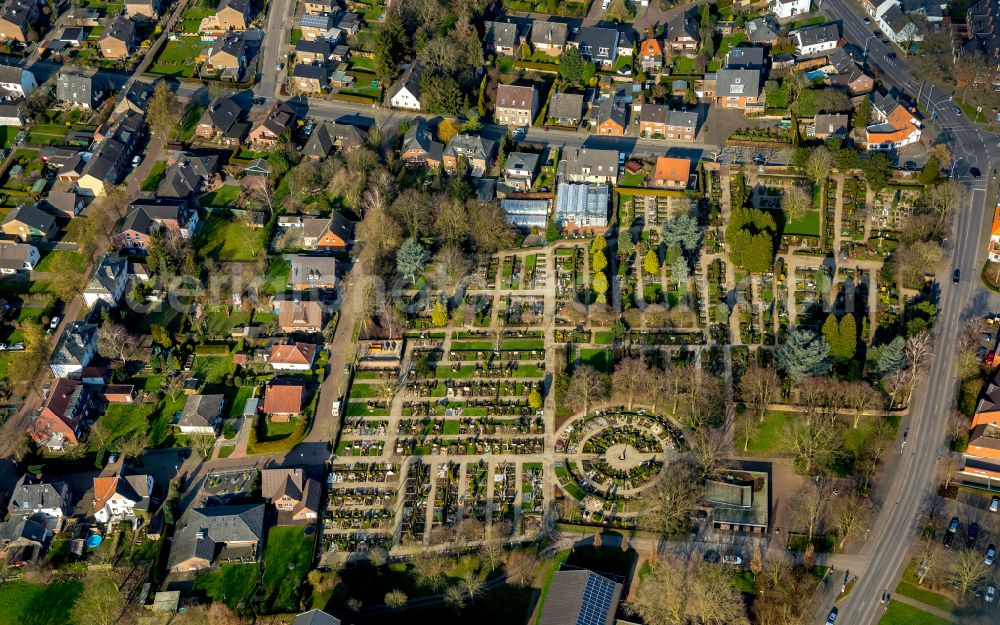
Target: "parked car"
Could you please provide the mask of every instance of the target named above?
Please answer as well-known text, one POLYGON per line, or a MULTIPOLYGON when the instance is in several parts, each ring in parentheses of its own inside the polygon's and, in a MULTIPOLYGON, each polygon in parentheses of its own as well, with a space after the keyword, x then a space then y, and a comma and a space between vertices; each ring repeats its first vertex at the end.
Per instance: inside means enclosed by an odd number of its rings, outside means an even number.
POLYGON ((961 115, 962 113, 961 109, 957 106, 955 106, 954 105, 953 110, 957 115, 961 115))
POLYGON ((834 625, 839 612, 837 607, 833 607, 830 612, 827 621, 827 625, 834 625))
POLYGON ((984 359, 983 364, 988 367, 992 367, 995 356, 995 351, 990 351, 984 359))
POLYGON ((55 315, 51 320, 48 326, 47 331, 49 333, 54 332, 58 328, 61 318, 55 315))
POLYGON ((996 598, 996 587, 991 583, 986 590, 985 597, 985 601, 989 603, 993 603, 996 598))
POLYGON ((953 542, 959 526, 959 521, 958 517, 953 517, 943 538, 943 543, 945 547, 950 547, 953 542))
POLYGON ((984 562, 988 566, 992 566, 994 562, 996 555, 996 548, 994 544, 990 544, 987 549, 984 562))
POLYGON ((866 17, 863 18, 863 23, 867 25, 870 24, 871 24, 871 22, 870 18, 866 17))
POLYGON ((974 546, 980 532, 980 527, 978 523, 974 522, 969 525, 967 536, 967 547, 971 548, 974 546))
POLYGON ((334 401, 332 405, 332 417, 340 417, 341 402, 339 401, 334 401))
POLYGON ((722 562, 725 564, 729 564, 738 566, 742 565, 743 561, 741 556, 737 555, 727 555, 722 557, 722 562))
POLYGON ((133 168, 138 167, 138 166, 141 162, 142 158, 140 155, 135 155, 132 160, 132 166, 133 168))
POLYGON ((989 511, 994 512, 998 512, 1000 509, 1000 496, 993 496, 990 503, 989 511))

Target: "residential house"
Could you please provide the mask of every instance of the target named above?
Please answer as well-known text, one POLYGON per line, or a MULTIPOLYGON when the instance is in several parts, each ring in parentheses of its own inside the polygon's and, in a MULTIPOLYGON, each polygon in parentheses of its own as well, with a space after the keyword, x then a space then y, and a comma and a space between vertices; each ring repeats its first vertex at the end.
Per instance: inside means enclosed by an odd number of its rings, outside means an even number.
POLYGON ((274 105, 261 120, 256 123, 248 135, 248 141, 255 146, 269 147, 275 145, 279 137, 291 130, 296 120, 296 113, 289 105, 283 102, 279 102, 274 105))
POLYGON ((206 183, 215 177, 218 166, 219 157, 215 155, 198 156, 192 155, 183 155, 167 168, 163 179, 158 187, 157 193, 159 197, 185 199, 202 192, 206 183))
POLYGON ((558 57, 566 48, 568 37, 568 27, 566 23, 534 20, 528 36, 529 43, 535 51, 541 51, 552 57, 558 57))
POLYGON ((118 251, 124 250, 137 253, 145 252, 150 246, 152 233, 157 230, 168 231, 178 234, 184 238, 190 238, 196 230, 199 223, 198 212, 183 198, 160 198, 146 200, 140 199, 130 205, 124 221, 112 238, 112 242, 118 251))
POLYGON ((639 133, 645 137, 651 137, 675 141, 694 142, 697 132, 698 114, 694 111, 673 111, 666 105, 646 103, 642 105, 639 114, 639 133))
POLYGON ((247 62, 247 43, 245 31, 228 31, 217 37, 208 55, 205 65, 205 70, 218 72, 220 80, 236 82, 240 81, 247 62))
POLYGON ((38 3, 31 0, 7 0, 0 10, 0 40, 26 43, 30 32, 32 33, 39 16, 38 3))
POLYGON ((305 12, 312 14, 324 14, 333 15, 337 14, 340 10, 337 0, 306 0, 303 4, 305 12))
POLYGON ((71 218, 79 215, 84 205, 82 198, 75 191, 69 190, 60 190, 52 189, 45 198, 45 202, 51 211, 66 217, 71 218))
POLYGON ((566 147, 563 151, 560 166, 563 177, 570 182, 586 183, 617 184, 619 168, 619 152, 615 150, 580 148, 574 148, 566 147))
POLYGON ((537 92, 534 86, 525 86, 500 84, 497 88, 494 118, 498 124, 509 126, 522 127, 529 126, 533 123, 538 103, 537 92))
POLYGON ((980 487, 995 488, 1000 478, 1000 388, 995 377, 987 386, 983 395, 976 406, 968 437, 968 445, 964 453, 964 465, 960 474, 962 481, 967 484, 980 487))
POLYGON ((751 110, 759 110, 763 108, 763 102, 761 97, 760 78, 761 74, 759 70, 743 70, 721 69, 716 72, 716 90, 715 94, 716 106, 721 108, 751 110))
POLYGON ((323 38, 313 39, 304 39, 304 38, 295 43, 295 57, 297 62, 307 64, 325 63, 331 60, 332 55, 331 44, 323 38))
POLYGON ((324 251, 329 252, 346 250, 351 240, 353 228, 353 223, 342 214, 334 210, 329 218, 306 218, 302 219, 303 235, 303 249, 324 251))
POLYGON ((275 312, 278 316, 278 325, 283 333, 312 333, 321 332, 323 325, 323 309, 321 304, 316 301, 283 300, 276 302, 275 312))
POLYGON ((97 350, 98 325, 75 321, 67 325, 56 346, 50 361, 50 368, 54 376, 58 378, 65 378, 79 375, 85 367, 89 365, 97 350))
POLYGON ((15 274, 20 271, 32 271, 41 259, 37 248, 28 244, 10 243, 0 244, 0 274, 7 275, 15 274))
POLYGON ((691 175, 691 161, 685 158, 657 157, 652 182, 652 186, 662 188, 677 190, 684 190, 688 187, 691 175))
POLYGON ((127 172, 131 171, 131 159, 141 138, 146 134, 145 115, 129 111, 110 126, 102 138, 95 134, 98 144, 91 157, 82 168, 77 184, 80 193, 95 196, 104 196, 108 188, 121 182, 127 172))
POLYGON ((261 470, 261 483, 262 497, 271 503, 278 513, 279 519, 287 517, 294 521, 310 521, 318 518, 321 494, 321 488, 319 482, 305 475, 304 467, 284 467, 282 468, 266 468, 261 470))
POLYGON ((80 48, 87 39, 87 34, 84 28, 76 26, 64 28, 61 33, 51 39, 47 44, 45 49, 49 50, 54 54, 58 54, 70 49, 80 48))
POLYGON ((239 505, 226 505, 192 509, 182 520, 174 535, 168 559, 168 569, 173 572, 191 572, 209 568, 219 563, 229 561, 255 561, 259 559, 264 533, 264 523, 265 509, 263 504, 243 504, 239 505))
POLYGON ((106 253, 95 266, 93 273, 83 291, 84 300, 88 308, 92 308, 98 301, 103 301, 112 307, 117 305, 124 293, 128 282, 128 263, 127 259, 114 253, 106 253))
POLYGON ((533 185, 538 168, 539 154, 520 152, 513 152, 508 155, 503 165, 504 183, 509 187, 517 191, 529 191, 533 185))
POLYGON ((814 123, 807 127, 807 133, 817 139, 824 140, 833 137, 844 139, 850 133, 849 120, 847 114, 817 114, 814 119, 814 123))
POLYGON ((11 517, 22 518, 39 514, 48 519, 54 519, 63 518, 70 509, 70 502, 71 490, 66 482, 58 481, 45 481, 39 480, 26 473, 19 478, 11 492, 7 509, 11 517))
POLYGON ((88 387, 79 381, 66 378, 59 378, 54 383, 45 399, 40 412, 28 426, 28 434, 37 445, 46 447, 51 450, 60 451, 68 445, 75 445, 79 443, 88 417, 93 407, 92 397, 88 387))
POLYGON ((401 151, 401 158, 409 166, 435 167, 443 162, 443 155, 444 145, 434 140, 432 131, 423 118, 417 118, 405 133, 401 151))
POLYGON ((614 623, 622 591, 622 585, 591 571, 584 569, 562 570, 554 573, 539 620, 539 625, 578 625, 585 623, 596 625, 610 625, 614 623))
POLYGON ((974 54, 980 54, 992 60, 986 81, 991 82, 994 90, 1000 89, 1000 64, 997 60, 1000 56, 1000 6, 993 0, 979 0, 969 7, 966 14, 967 31, 967 39, 959 49, 961 55, 974 54))
POLYGON ((791 33, 796 49, 796 53, 801 56, 808 56, 831 50, 838 47, 840 38, 839 30, 837 24, 823 24, 797 30, 791 33))
POLYGON ((31 561, 43 555, 43 551, 50 535, 47 522, 43 515, 16 516, 0 523, 0 557, 10 565, 21 565, 31 561))
POLYGON ((145 18, 149 20, 154 21, 159 18, 160 5, 159 0, 125 0, 125 13, 136 18, 145 18))
POLYGON ((551 202, 547 199, 515 199, 509 198, 501 200, 500 205, 506 216, 508 223, 522 229, 537 228, 541 229, 546 227, 551 202))
POLYGON ((628 105, 625 101, 626 94, 623 89, 607 96, 598 107, 596 115, 593 120, 595 134, 604 135, 621 136, 626 133, 628 126, 628 105))
POLYGON ((313 609, 300 614, 293 620, 292 625, 341 625, 341 621, 321 610, 317 609, 313 609))
POLYGON ((268 416, 268 419, 273 422, 288 422, 291 417, 300 415, 302 408, 305 388, 301 382, 285 381, 274 380, 266 386, 264 402, 261 411, 268 416))
POLYGON ((563 126, 578 126, 582 118, 583 112, 584 96, 581 94, 563 92, 552 94, 547 111, 547 117, 556 124, 563 126))
POLYGON ((181 415, 177 423, 177 427, 182 434, 189 435, 202 435, 215 436, 217 427, 221 419, 224 402, 224 396, 220 394, 212 394, 204 395, 195 393, 187 395, 181 415))
POLYGON ((325 14, 315 14, 303 13, 300 18, 299 25, 302 31, 303 38, 308 40, 323 39, 334 45, 342 41, 345 37, 343 31, 335 26, 336 20, 334 16, 325 14))
POLYGON ((725 67, 729 69, 743 69, 764 70, 767 56, 764 47, 753 46, 755 47, 741 47, 733 48, 727 53, 725 67))
POLYGON ((310 135, 303 149, 303 155, 315 160, 320 160, 327 157, 335 148, 346 151, 362 146, 366 140, 366 130, 353 125, 330 122, 323 122, 318 124, 310 135))
POLYGON ((647 72, 658 70, 663 67, 664 59, 663 44, 657 38, 647 38, 640 43, 637 59, 640 67, 647 72))
POLYGON ((330 57, 335 62, 347 62, 351 56, 351 50, 349 46, 341 44, 339 45, 334 45, 330 57))
POLYGON ((19 128, 25 126, 25 119, 18 104, 10 103, 0 103, 0 126, 10 126, 19 128))
POLYGON ((671 14, 666 25, 666 31, 665 44, 676 54, 683 54, 687 56, 695 55, 701 42, 698 23, 688 11, 678 11, 671 14))
POLYGON ((496 142, 477 135, 460 133, 453 136, 446 146, 443 152, 443 166, 449 171, 457 171, 460 159, 464 158, 471 169, 471 175, 479 178, 488 172, 494 161, 497 146, 496 142))
POLYGON ((506 56, 516 56, 520 51, 521 45, 525 39, 525 33, 521 32, 517 23, 505 22, 485 21, 484 44, 486 53, 491 55, 506 56))
POLYGON ((875 150, 892 151, 919 141, 921 134, 921 124, 915 113, 904 106, 887 94, 879 93, 872 98, 872 118, 874 123, 868 126, 865 131, 868 150, 875 150))
POLYGON ((290 261, 291 267, 288 282, 292 289, 300 291, 314 289, 332 289, 336 287, 336 260, 332 257, 326 256, 288 255, 285 260, 290 261))
POLYGON ((152 475, 130 475, 122 476, 119 472, 109 476, 95 477, 93 482, 95 519, 100 523, 105 523, 136 519, 140 516, 146 516, 151 512, 154 481, 152 475))
POLYGON ((252 18, 253 4, 252 0, 222 0, 215 14, 203 18, 199 27, 199 32, 236 30, 242 31, 248 28, 252 18))
POLYGON ((575 184, 560 182, 557 189, 555 217, 558 225, 565 230, 572 231, 583 230, 597 232, 607 231, 610 194, 608 184, 575 184))
POLYGON ((1000 262, 1000 204, 994 209, 994 217, 992 222, 991 233, 988 248, 988 260, 992 262, 1000 262))
POLYGON ((349 73, 349 65, 345 62, 338 64, 334 71, 330 74, 328 79, 330 87, 337 88, 348 88, 352 86, 356 80, 354 76, 349 73))
POLYGON ((21 205, 10 210, 0 225, 0 229, 6 235, 19 238, 23 241, 36 240, 47 241, 58 231, 58 227, 52 215, 30 205, 21 205))
POLYGON ((745 28, 747 39, 751 44, 768 44, 773 43, 779 39, 780 35, 780 27, 776 21, 770 16, 759 17, 746 23, 745 28))
POLYGON ((619 31, 611 28, 593 27, 579 27, 569 44, 579 48, 581 55, 586 60, 592 62, 600 69, 609 69, 613 67, 617 59, 619 51, 619 31))
POLYGON ((408 110, 419 111, 421 107, 421 83, 423 72, 423 66, 415 60, 403 73, 400 77, 390 88, 387 94, 390 107, 408 110))
POLYGON ((91 109, 98 105, 104 95, 103 90, 96 88, 93 74, 85 74, 64 69, 57 74, 56 89, 56 96, 59 101, 72 106, 91 109))
POLYGON ((219 141, 228 146, 235 146, 241 144, 249 131, 249 124, 242 121, 243 111, 233 98, 226 96, 220 96, 204 112, 195 129, 195 134, 204 139, 219 141))
POLYGON ((0 95, 7 98, 14 100, 25 98, 37 87, 37 82, 34 75, 31 71, 14 66, 4 64, 0 64, 0 95))
POLYGON ((124 16, 120 16, 113 19, 107 24, 98 41, 101 57, 109 59, 124 59, 131 55, 135 47, 136 27, 132 20, 124 16))
POLYGON ((309 94, 321 94, 324 90, 328 88, 330 82, 325 65, 310 65, 299 63, 294 66, 292 80, 293 86, 298 93, 309 94))
POLYGON ((876 15, 876 21, 883 32, 891 39, 897 43, 904 44, 915 41, 923 40, 923 32, 912 19, 909 13, 905 13, 896 0, 887 0, 878 7, 876 15))
POLYGON ((874 78, 856 66, 843 73, 827 78, 824 82, 829 85, 844 89, 852 96, 871 92, 874 87, 874 78))
POLYGON ((769 9, 778 19, 788 19, 797 15, 808 13, 810 9, 811 0, 769 0, 769 9))
POLYGON ((318 351, 317 345, 311 343, 293 342, 286 344, 276 344, 271 347, 267 361, 272 369, 280 371, 307 371, 311 369, 318 351))
POLYGON ((144 114, 146 110, 146 106, 154 91, 153 85, 136 79, 117 103, 112 113, 111 118, 117 118, 130 111, 137 113, 144 114))

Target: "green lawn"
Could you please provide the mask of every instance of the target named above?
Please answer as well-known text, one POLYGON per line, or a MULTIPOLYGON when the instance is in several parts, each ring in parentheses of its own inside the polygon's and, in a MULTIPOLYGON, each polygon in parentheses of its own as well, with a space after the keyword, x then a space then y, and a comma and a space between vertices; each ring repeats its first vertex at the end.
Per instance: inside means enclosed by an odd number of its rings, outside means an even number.
POLYGON ((246 402, 252 395, 253 391, 252 387, 240 387, 234 400, 231 405, 230 416, 235 418, 241 416, 246 402))
POLYGON ((233 218, 214 214, 210 214, 202 225, 195 241, 195 248, 201 256, 210 257, 216 260, 233 262, 250 261, 264 253, 264 229, 255 229, 233 218))
POLYGON ((780 453, 782 446, 782 436, 789 419, 797 417, 793 413, 778 411, 771 411, 766 414, 763 424, 758 423, 755 432, 751 438, 746 453, 752 456, 768 456, 780 453))
POLYGON ((192 368, 193 375, 208 384, 220 384, 225 382, 229 378, 233 365, 233 361, 231 356, 196 356, 192 368))
POLYGON ((918 584, 918 580, 915 573, 917 561, 912 561, 904 573, 903 577, 896 589, 896 593, 912 598, 925 604, 942 610, 948 612, 954 612, 956 607, 953 601, 949 598, 943 595, 933 592, 918 584))
POLYGON ((0 128, 0 141, 2 141, 1 147, 6 149, 10 148, 20 129, 14 126, 4 126, 0 128))
POLYGON ((167 167, 166 162, 161 160, 154 163, 147 178, 141 184, 141 191, 146 192, 152 192, 156 190, 163 179, 164 179, 167 167))
POLYGON ((640 170, 634 173, 626 171, 624 175, 621 177, 620 186, 625 187, 640 187, 644 185, 645 181, 645 176, 644 171, 640 170))
POLYGON ((235 185, 224 185, 218 189, 202 195, 199 199, 200 205, 204 207, 230 207, 234 204, 238 197, 241 189, 235 185))
POLYGON ((0 611, 0 625, 62 625, 70 622, 70 612, 75 601, 83 589, 82 583, 74 580, 54 582, 48 585, 33 584, 22 581, 11 581, 0 585, 0 603, 3 607, 0 611))
POLYGON ((249 324, 251 315, 248 313, 233 311, 227 314, 225 310, 217 310, 209 313, 205 322, 207 332, 211 335, 229 335, 235 327, 249 324))
POLYGON ((278 612, 294 612, 298 610, 298 587, 310 568, 313 552, 314 536, 306 536, 302 526, 275 526, 269 530, 263 555, 264 573, 261 598, 262 608, 265 613, 278 612))
POLYGON ((174 140, 183 143, 190 142, 194 135, 199 120, 207 107, 205 104, 193 104, 186 109, 178 127, 174 133, 174 140))
POLYGON ((196 40, 185 40, 168 41, 162 50, 156 61, 164 64, 176 63, 193 64, 194 60, 201 52, 207 46, 196 40))
POLYGON ((78 252, 70 250, 52 250, 44 255, 34 270, 40 272, 46 272, 51 271, 53 267, 61 265, 61 269, 69 269, 77 273, 82 273, 86 268, 86 261, 82 254, 78 252))
POLYGON ((607 349, 579 349, 579 361, 581 365, 585 364, 589 365, 602 372, 610 373, 613 363, 613 356, 611 350, 607 349))
POLYGON ((901 603, 897 601, 890 601, 889 606, 878 625, 951 625, 951 621, 943 619, 906 604, 901 603))
POLYGON ((681 54, 674 59, 673 66, 673 74, 682 75, 689 75, 693 73, 694 69, 694 60, 681 54))
POLYGON ((258 565, 254 563, 226 563, 221 565, 220 570, 198 575, 195 580, 194 589, 213 601, 223 601, 232 608, 236 608, 240 604, 252 601, 258 578, 258 565))
MULTIPOLYGON (((115 441, 135 433, 146 433, 149 429, 149 419, 156 408, 156 404, 114 404, 107 407, 104 414, 98 419, 98 423, 102 423, 106 425, 111 433, 109 447, 114 448, 115 441)), ((99 451, 99 442, 97 437, 92 436, 89 441, 89 445, 92 451, 99 451)))
POLYGON ((786 224, 784 228, 783 234, 797 236, 820 236, 820 215, 818 210, 809 210, 800 218, 786 224))
POLYGON ((736 47, 747 40, 745 33, 739 31, 734 34, 722 37, 721 41, 716 52, 716 57, 720 59, 724 59, 731 48, 736 47))

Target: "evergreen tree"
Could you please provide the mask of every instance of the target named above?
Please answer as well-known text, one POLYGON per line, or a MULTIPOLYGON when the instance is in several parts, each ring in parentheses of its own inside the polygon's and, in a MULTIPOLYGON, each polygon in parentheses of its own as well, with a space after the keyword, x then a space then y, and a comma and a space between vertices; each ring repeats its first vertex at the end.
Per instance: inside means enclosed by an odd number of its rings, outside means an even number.
POLYGON ((856 320, 853 314, 847 313, 840 319, 839 326, 839 340, 838 353, 833 356, 838 359, 843 363, 851 362, 855 357, 857 350, 857 325, 856 320))
POLYGON ((870 349, 868 355, 868 366, 870 371, 877 376, 883 376, 898 370, 902 369, 907 366, 907 360, 905 354, 905 340, 903 336, 898 336, 888 343, 876 346, 870 349))
POLYGON ((928 159, 925 165, 918 176, 918 180, 923 184, 929 186, 938 182, 941 177, 941 170, 940 163, 934 155, 931 155, 928 159))
POLYGON ((431 317, 432 324, 436 327, 445 327, 448 323, 448 313, 447 308, 442 301, 438 300, 434 305, 432 310, 431 317))
POLYGON ((602 273, 609 263, 603 251, 598 251, 591 254, 590 269, 596 273, 602 273))
POLYGON ((789 334, 785 343, 777 350, 777 366, 789 376, 794 383, 799 383, 804 377, 822 375, 826 374, 830 368, 830 345, 823 337, 804 329, 797 329, 789 334))
POLYGON ((606 303, 606 294, 609 287, 607 277, 603 272, 594 274, 591 285, 593 290, 597 295, 597 301, 601 303, 606 303))
POLYGON ((671 276, 676 282, 679 289, 682 285, 686 284, 690 276, 690 271, 686 261, 682 255, 677 255, 671 264, 671 276))
POLYGON ((822 327, 822 334, 830 348, 831 355, 834 359, 839 361, 840 330, 835 314, 829 314, 826 319, 822 327))
POLYGON ((856 128, 865 128, 870 124, 871 118, 871 105, 869 100, 866 96, 860 103, 857 108, 853 118, 853 126, 856 128))
POLYGON ((556 222, 554 221, 549 221, 546 227, 546 240, 549 244, 553 243, 557 241, 561 238, 561 232, 556 222))
POLYGON ((691 252, 698 248, 701 238, 701 230, 696 219, 691 214, 681 214, 665 221, 662 227, 661 232, 662 241, 667 248, 671 247, 675 243, 680 244, 686 251, 691 252))
POLYGON ((563 52, 559 55, 559 74, 566 82, 575 83, 579 83, 583 81, 586 62, 584 61, 577 47, 567 46, 563 52))
POLYGON ((635 252, 635 246, 632 240, 631 234, 627 229, 623 228, 618 231, 617 252, 618 258, 624 261, 630 257, 635 252))
POLYGON ((659 261, 657 255, 653 249, 648 249, 644 257, 644 268, 647 273, 652 276, 657 276, 660 271, 659 261))
POLYGON ((416 239, 411 237, 406 240, 400 247, 396 255, 396 260, 397 270, 400 274, 408 279, 411 283, 416 281, 416 277, 420 275, 430 258, 430 252, 423 247, 416 239))
POLYGON ((604 251, 607 247, 607 243, 606 239, 602 236, 598 236, 592 241, 591 248, 591 254, 604 251))

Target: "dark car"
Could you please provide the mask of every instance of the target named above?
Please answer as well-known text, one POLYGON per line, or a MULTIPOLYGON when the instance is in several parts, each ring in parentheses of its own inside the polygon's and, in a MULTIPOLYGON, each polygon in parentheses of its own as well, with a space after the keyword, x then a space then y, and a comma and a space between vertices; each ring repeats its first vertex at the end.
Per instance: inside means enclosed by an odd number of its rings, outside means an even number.
POLYGON ((838 608, 834 607, 830 612, 827 621, 827 625, 834 625, 835 622, 839 613, 838 608))
POLYGON ((253 105, 258 106, 263 105, 265 102, 265 98, 261 97, 260 97, 252 99, 252 103, 253 105))
POLYGON ((960 282, 960 270, 956 268, 953 273, 953 281, 956 285, 960 282))
POLYGON ((967 536, 967 547, 971 548, 974 546, 980 532, 980 527, 978 523, 974 522, 969 525, 967 536))
POLYGON ((886 55, 889 60, 894 60, 896 59, 896 55, 894 52, 890 52, 886 55))
POLYGON ((953 517, 951 520, 943 538, 943 543, 945 547, 950 547, 953 542, 959 526, 959 521, 958 517, 953 517))
POLYGON ((982 174, 981 173, 980 169, 975 167, 970 168, 970 172, 973 178, 980 178, 982 174))

